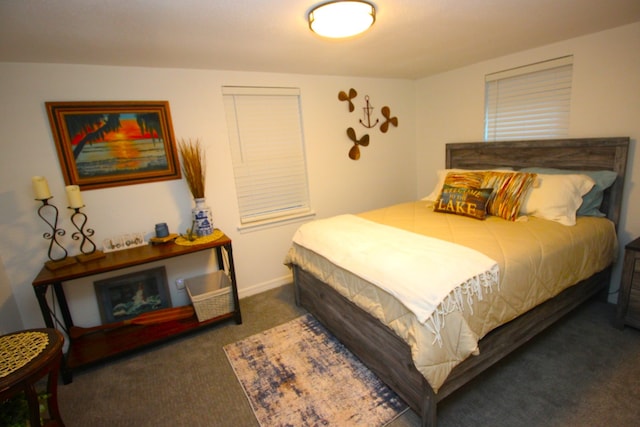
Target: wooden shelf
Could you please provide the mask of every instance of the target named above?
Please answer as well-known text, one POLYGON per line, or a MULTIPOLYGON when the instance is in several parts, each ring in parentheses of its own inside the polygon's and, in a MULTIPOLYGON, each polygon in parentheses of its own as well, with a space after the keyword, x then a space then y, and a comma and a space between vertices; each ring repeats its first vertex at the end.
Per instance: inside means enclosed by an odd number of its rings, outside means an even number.
POLYGON ((194 315, 192 318, 151 325, 129 325, 106 331, 101 331, 88 334, 73 340, 67 353, 66 367, 71 370, 81 367, 90 365, 137 350, 143 347, 158 343, 185 334, 203 327, 234 318, 234 313, 232 312, 200 323, 194 315))
POLYGON ((71 280, 91 276, 96 274, 115 271, 156 261, 160 261, 205 250, 215 250, 219 268, 225 270, 229 276, 234 304, 234 311, 203 322, 198 322, 196 316, 187 319, 170 321, 152 325, 129 325, 105 331, 96 332, 71 339, 62 369, 62 376, 65 384, 71 382, 73 369, 89 365, 182 335, 213 324, 232 319, 238 324, 242 324, 234 266, 231 240, 224 234, 220 238, 214 241, 196 245, 182 246, 172 242, 158 245, 148 245, 120 251, 106 253, 104 257, 81 263, 75 263, 62 268, 52 270, 44 266, 32 282, 46 326, 55 329, 56 321, 54 311, 49 307, 46 296, 48 288, 52 286, 55 293, 64 325, 67 331, 74 325, 63 288, 62 283, 71 280))
POLYGON ((53 270, 43 267, 32 283, 34 286, 47 285, 57 282, 62 282, 105 272, 109 272, 129 267, 166 259, 187 254, 220 247, 230 244, 231 240, 224 234, 220 239, 211 242, 190 246, 181 246, 172 242, 158 245, 147 245, 119 251, 105 253, 105 257, 83 263, 75 263, 60 269, 53 270))

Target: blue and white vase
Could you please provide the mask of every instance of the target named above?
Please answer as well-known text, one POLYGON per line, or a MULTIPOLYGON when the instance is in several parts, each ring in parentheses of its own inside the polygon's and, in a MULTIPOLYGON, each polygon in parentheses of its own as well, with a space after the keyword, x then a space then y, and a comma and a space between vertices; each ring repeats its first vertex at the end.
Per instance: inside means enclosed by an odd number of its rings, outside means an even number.
POLYGON ((214 230, 211 210, 209 206, 206 205, 206 198, 195 198, 195 206, 192 210, 193 219, 194 223, 194 228, 193 232, 199 237, 207 236, 212 234, 214 230))

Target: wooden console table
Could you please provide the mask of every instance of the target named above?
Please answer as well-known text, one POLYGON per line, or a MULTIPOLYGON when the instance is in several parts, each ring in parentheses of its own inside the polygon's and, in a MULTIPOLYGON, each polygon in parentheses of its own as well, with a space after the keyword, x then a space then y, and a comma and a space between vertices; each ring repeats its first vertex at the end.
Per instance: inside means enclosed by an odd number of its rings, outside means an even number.
POLYGON ((83 263, 76 263, 54 271, 43 267, 32 283, 47 328, 55 328, 56 317, 55 312, 49 305, 46 298, 49 286, 52 286, 59 306, 66 334, 74 325, 64 291, 62 283, 71 280, 90 276, 100 273, 109 272, 206 250, 215 250, 219 269, 227 271, 231 284, 235 311, 201 322, 195 317, 150 325, 130 325, 89 334, 76 338, 69 337, 69 347, 62 365, 62 377, 65 384, 72 382, 72 369, 92 364, 209 325, 233 318, 238 325, 242 323, 233 258, 231 241, 224 233, 221 238, 211 242, 190 246, 181 246, 172 242, 158 245, 149 245, 108 253, 102 258, 83 263), (223 250, 228 256, 224 257, 223 250))

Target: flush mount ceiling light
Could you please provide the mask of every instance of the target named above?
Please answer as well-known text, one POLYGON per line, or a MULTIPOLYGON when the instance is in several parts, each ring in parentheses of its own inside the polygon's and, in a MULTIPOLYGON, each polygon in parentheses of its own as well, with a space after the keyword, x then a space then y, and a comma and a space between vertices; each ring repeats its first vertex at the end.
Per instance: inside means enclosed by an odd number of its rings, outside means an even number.
POLYGON ((341 38, 353 36, 367 30, 375 22, 375 9, 373 5, 365 1, 353 0, 346 1, 333 1, 317 6, 310 11, 308 17, 310 29, 321 36, 333 38, 341 38))

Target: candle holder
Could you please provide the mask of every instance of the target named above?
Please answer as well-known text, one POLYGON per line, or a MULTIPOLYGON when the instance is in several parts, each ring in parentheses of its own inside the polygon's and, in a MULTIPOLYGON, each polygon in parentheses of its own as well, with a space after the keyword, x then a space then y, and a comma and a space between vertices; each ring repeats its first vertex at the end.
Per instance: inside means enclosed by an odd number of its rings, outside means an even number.
POLYGON ((105 256, 102 251, 96 250, 96 246, 90 237, 94 235, 94 230, 90 228, 85 228, 87 221, 87 215, 80 211, 81 207, 68 207, 74 210, 74 212, 71 216, 71 221, 78 231, 73 233, 71 237, 74 240, 81 240, 80 245, 80 250, 82 254, 77 255, 76 259, 81 262, 86 262, 92 260, 101 258, 105 256))
POLYGON ((46 232, 43 234, 43 238, 50 241, 49 243, 48 254, 49 261, 45 262, 45 266, 50 270, 54 270, 76 263, 76 260, 68 257, 68 251, 57 241, 57 236, 61 237, 65 235, 65 230, 58 227, 59 210, 53 205, 48 202, 52 197, 41 199, 35 199, 42 203, 37 212, 40 217, 51 228, 51 232, 46 232), (48 216, 52 217, 52 221, 48 220, 46 217, 47 212, 49 212, 48 216), (54 251, 59 253, 54 257, 54 251))

